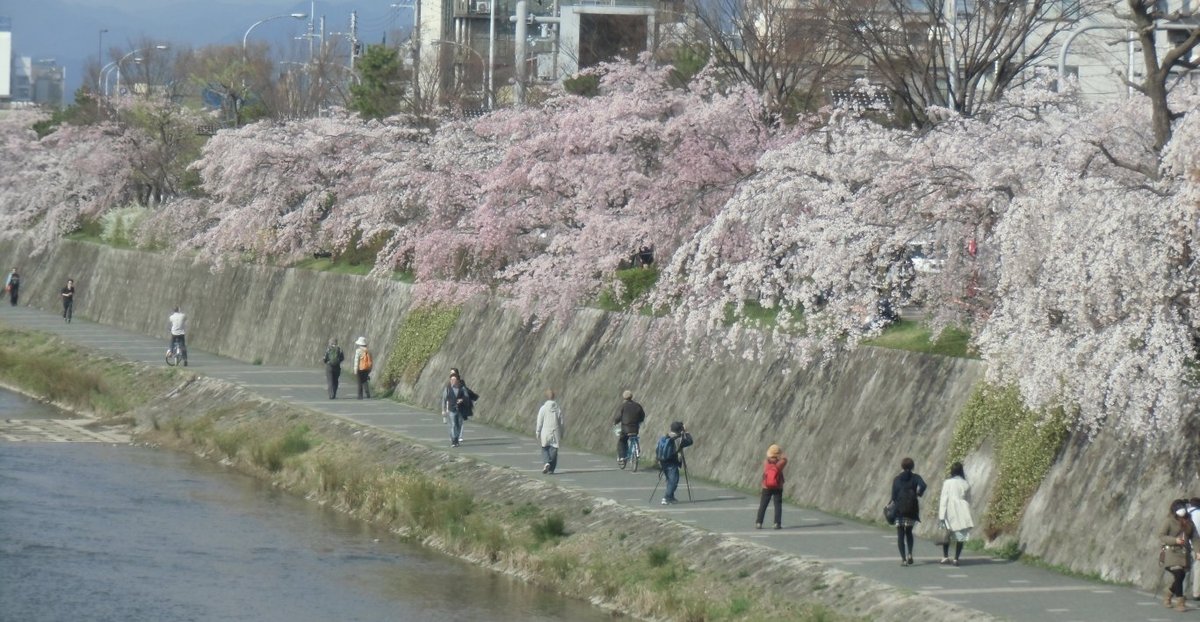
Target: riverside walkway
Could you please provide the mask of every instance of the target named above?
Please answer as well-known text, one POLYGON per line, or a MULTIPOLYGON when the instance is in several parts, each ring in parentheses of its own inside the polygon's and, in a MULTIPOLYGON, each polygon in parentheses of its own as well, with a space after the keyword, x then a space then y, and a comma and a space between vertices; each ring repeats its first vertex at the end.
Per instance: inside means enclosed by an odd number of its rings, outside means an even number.
MULTIPOLYGON (((691 478, 690 494, 682 479, 678 493, 679 505, 660 506, 661 489, 656 471, 619 471, 612 456, 585 452, 568 446, 561 448, 557 475, 542 475, 539 449, 531 433, 518 434, 472 422, 466 426, 464 444, 460 448, 448 449, 448 434, 439 413, 388 400, 356 400, 353 374, 343 372, 339 400, 328 400, 321 365, 304 368, 253 365, 189 348, 189 371, 233 382, 266 398, 279 399, 387 431, 451 452, 466 453, 483 461, 511 468, 531 478, 547 478, 558 485, 660 514, 698 528, 754 542, 914 592, 1007 619, 1037 621, 1122 622, 1200 619, 1200 609, 1181 614, 1163 607, 1161 595, 1074 578, 1027 565, 965 552, 961 567, 940 564, 941 547, 918 539, 915 566, 901 568, 893 529, 789 505, 784 508, 783 530, 752 529, 758 496, 691 478)), ((57 313, 4 305, 0 310, 0 320, 18 328, 46 331, 102 353, 162 366, 167 339, 137 334, 80 319, 67 325, 57 313)), ((564 402, 569 441, 573 412, 581 412, 564 402)), ((642 445, 650 452, 659 431, 651 431, 642 445)), ((708 442, 701 431, 695 431, 698 451, 708 442)))

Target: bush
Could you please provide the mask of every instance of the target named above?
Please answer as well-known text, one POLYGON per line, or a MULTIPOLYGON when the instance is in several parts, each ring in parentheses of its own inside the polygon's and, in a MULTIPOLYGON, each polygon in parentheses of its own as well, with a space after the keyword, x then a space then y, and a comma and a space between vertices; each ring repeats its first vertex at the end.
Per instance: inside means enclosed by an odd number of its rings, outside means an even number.
POLYGON ((1016 386, 998 387, 984 383, 975 389, 956 425, 947 462, 961 461, 990 437, 996 446, 997 471, 995 489, 984 524, 984 531, 990 539, 1015 529, 1029 500, 1041 484, 1067 438, 1067 417, 1061 409, 1045 412, 1026 409, 1016 386))
POLYGON ((560 514, 551 514, 543 519, 534 523, 531 527, 532 533, 535 540, 538 544, 551 540, 556 540, 564 537, 568 534, 565 529, 565 520, 560 514))
POLYGON ((431 356, 440 349, 450 331, 458 320, 461 308, 437 306, 410 310, 396 335, 392 350, 380 379, 383 391, 395 391, 398 385, 413 385, 431 356))
POLYGON ((128 206, 107 212, 101 217, 100 222, 102 231, 100 237, 104 242, 118 248, 131 248, 135 246, 134 235, 143 220, 150 215, 150 209, 136 206, 128 206))

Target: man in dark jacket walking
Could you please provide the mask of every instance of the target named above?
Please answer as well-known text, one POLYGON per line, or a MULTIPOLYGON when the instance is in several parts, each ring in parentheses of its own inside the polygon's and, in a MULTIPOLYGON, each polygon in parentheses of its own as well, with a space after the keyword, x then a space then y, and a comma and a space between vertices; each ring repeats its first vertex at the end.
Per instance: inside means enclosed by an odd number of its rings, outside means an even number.
POLYGON ((336 396, 339 384, 341 369, 341 365, 345 358, 343 350, 339 347, 336 339, 330 339, 323 360, 326 367, 327 386, 329 399, 336 399, 336 396))
POLYGON ((622 395, 623 401, 616 415, 613 420, 613 424, 620 424, 620 430, 618 436, 618 465, 623 468, 625 464, 628 450, 628 438, 639 434, 640 426, 644 421, 646 416, 642 407, 639 403, 633 400, 633 393, 629 390, 625 390, 622 395))

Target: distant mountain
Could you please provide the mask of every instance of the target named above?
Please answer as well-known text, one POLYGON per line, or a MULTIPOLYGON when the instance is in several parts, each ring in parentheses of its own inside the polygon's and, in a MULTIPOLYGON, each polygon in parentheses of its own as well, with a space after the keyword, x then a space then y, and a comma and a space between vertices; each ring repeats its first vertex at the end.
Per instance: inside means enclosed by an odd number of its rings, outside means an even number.
MULTIPOLYGON (((111 60, 110 51, 127 51, 144 39, 162 41, 175 46, 201 47, 214 44, 239 44, 247 28, 258 20, 277 15, 310 12, 310 2, 254 0, 250 1, 170 0, 0 0, 0 15, 11 18, 14 54, 39 58, 54 58, 67 69, 67 91, 72 94, 80 86, 85 66, 96 59, 101 29, 107 29, 103 39, 105 61, 111 60)), ((315 14, 326 18, 326 32, 348 32, 350 11, 358 10, 360 39, 368 43, 379 43, 385 32, 409 29, 411 11, 392 9, 390 0, 361 0, 357 2, 317 2, 315 14)), ((292 38, 307 31, 307 20, 280 19, 262 24, 253 31, 251 38, 258 42, 268 41, 279 56, 284 50, 296 53, 307 49, 307 43, 292 38)))

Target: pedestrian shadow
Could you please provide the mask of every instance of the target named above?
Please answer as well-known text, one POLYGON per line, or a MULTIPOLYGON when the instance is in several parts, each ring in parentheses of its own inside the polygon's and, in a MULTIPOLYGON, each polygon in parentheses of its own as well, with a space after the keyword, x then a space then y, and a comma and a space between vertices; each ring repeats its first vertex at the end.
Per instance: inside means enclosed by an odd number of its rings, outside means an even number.
POLYGON ((781 530, 805 530, 814 528, 831 527, 844 526, 846 523, 839 521, 824 521, 820 522, 815 522, 802 525, 791 525, 783 527, 781 530))
POLYGON ((724 496, 720 496, 709 498, 704 498, 689 500, 688 503, 693 504, 711 503, 715 502, 730 501, 742 501, 748 499, 748 497, 743 495, 728 495, 724 496))

